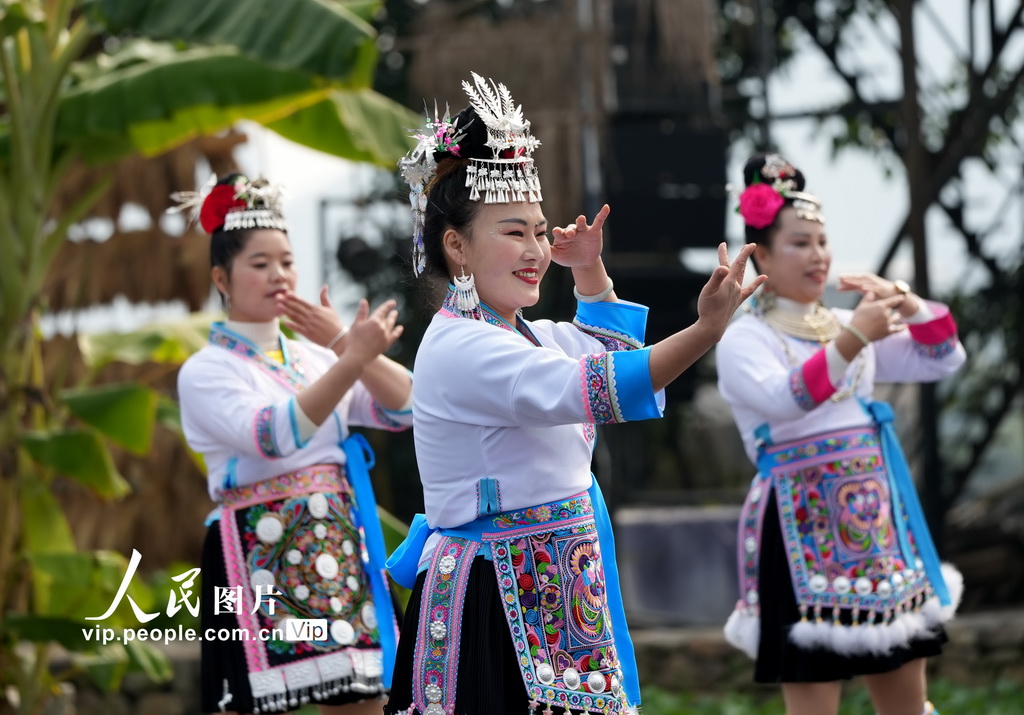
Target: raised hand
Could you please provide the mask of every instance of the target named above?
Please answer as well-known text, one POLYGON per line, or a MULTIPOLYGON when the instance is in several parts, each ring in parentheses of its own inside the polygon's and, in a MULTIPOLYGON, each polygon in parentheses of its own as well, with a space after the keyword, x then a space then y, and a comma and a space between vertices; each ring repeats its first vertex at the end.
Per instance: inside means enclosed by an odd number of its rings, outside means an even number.
POLYGON ((593 223, 588 225, 586 215, 580 215, 575 222, 563 228, 557 226, 551 230, 554 240, 551 249, 551 260, 562 266, 571 268, 592 266, 600 259, 603 246, 603 238, 602 227, 610 212, 610 208, 606 203, 595 217, 593 223))
POLYGON ((290 290, 278 295, 279 313, 283 315, 285 325, 318 345, 326 347, 344 330, 344 324, 336 312, 330 299, 326 284, 319 293, 320 305, 313 305, 290 290))
POLYGON ((404 327, 397 324, 398 312, 395 307, 397 303, 394 299, 386 301, 371 312, 367 301, 363 298, 359 303, 356 317, 346 337, 347 342, 346 353, 352 353, 354 357, 369 362, 386 351, 402 334, 404 327))
POLYGON ((840 274, 838 281, 837 289, 841 291, 856 291, 863 295, 871 291, 876 298, 886 298, 899 295, 894 283, 874 274, 858 273, 856 274, 840 274))
POLYGON ((766 276, 760 275, 746 287, 742 287, 748 259, 756 245, 752 243, 745 245, 740 251, 734 261, 730 261, 726 244, 722 242, 718 248, 720 264, 714 271, 699 295, 697 303, 698 321, 712 330, 720 337, 736 309, 765 281, 766 276))
POLYGON ((870 341, 877 341, 906 328, 897 310, 906 298, 902 295, 895 295, 877 300, 873 291, 868 291, 856 308, 850 321, 851 325, 859 330, 870 341))

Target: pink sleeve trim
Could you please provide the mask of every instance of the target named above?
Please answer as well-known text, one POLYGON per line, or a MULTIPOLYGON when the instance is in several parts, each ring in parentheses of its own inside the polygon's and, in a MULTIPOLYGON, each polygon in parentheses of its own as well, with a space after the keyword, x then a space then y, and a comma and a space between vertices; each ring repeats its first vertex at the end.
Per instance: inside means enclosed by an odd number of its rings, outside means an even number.
POLYGON ((909 324, 908 329, 914 341, 926 345, 936 345, 944 343, 957 335, 957 326, 947 306, 929 301, 928 306, 936 317, 929 322, 916 324, 909 324))
POLYGON ((790 377, 790 385, 795 400, 803 409, 808 410, 812 409, 830 397, 836 390, 829 379, 827 361, 825 350, 821 349, 799 367, 792 371, 790 377))

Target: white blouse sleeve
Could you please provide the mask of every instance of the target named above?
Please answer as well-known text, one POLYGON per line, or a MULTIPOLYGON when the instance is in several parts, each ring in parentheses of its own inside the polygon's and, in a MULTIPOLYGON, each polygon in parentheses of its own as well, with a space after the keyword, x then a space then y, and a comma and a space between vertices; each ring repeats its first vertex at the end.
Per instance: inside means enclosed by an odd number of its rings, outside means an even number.
POLYGON ((559 349, 534 346, 515 333, 491 326, 459 320, 443 326, 433 336, 428 350, 421 346, 415 370, 417 377, 413 387, 415 411, 424 410, 441 419, 485 426, 547 426, 587 423, 598 424, 661 417, 661 411, 652 388, 648 363, 649 349, 605 352, 599 343, 595 352, 572 357, 559 349))
POLYGON ((195 452, 206 453, 227 447, 239 453, 271 459, 289 456, 308 441, 300 437, 295 397, 274 401, 252 387, 245 377, 227 364, 216 360, 203 360, 198 355, 185 363, 179 373, 178 384, 183 430, 190 446, 195 452))

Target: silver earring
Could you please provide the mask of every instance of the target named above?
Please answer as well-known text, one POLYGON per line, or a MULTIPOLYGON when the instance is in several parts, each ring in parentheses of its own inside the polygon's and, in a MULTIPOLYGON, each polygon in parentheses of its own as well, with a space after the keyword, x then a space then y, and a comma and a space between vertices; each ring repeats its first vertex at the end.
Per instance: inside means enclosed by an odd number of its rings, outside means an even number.
POLYGON ((480 303, 478 294, 475 287, 475 280, 472 272, 467 276, 464 269, 464 266, 460 266, 461 275, 454 277, 453 281, 455 286, 456 302, 456 306, 461 312, 468 313, 474 313, 479 307, 480 303))

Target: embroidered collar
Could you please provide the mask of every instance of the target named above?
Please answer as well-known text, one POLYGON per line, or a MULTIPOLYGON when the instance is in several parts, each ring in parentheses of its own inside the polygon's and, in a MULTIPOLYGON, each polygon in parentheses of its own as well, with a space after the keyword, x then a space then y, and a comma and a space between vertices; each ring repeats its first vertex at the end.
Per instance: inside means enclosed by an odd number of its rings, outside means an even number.
POLYGON ((241 359, 251 362, 266 373, 287 387, 297 392, 309 385, 302 366, 296 355, 292 356, 288 348, 288 342, 279 335, 278 340, 285 364, 280 364, 270 358, 257 346, 247 338, 231 330, 221 321, 212 323, 209 343, 224 348, 241 359))
POLYGON ((457 308, 454 287, 449 284, 448 292, 439 312, 449 317, 456 318, 461 318, 481 321, 520 335, 536 346, 540 347, 541 343, 534 335, 524 320, 517 314, 515 327, 509 323, 495 312, 491 307, 481 301, 479 308, 472 312, 461 311, 457 308))

